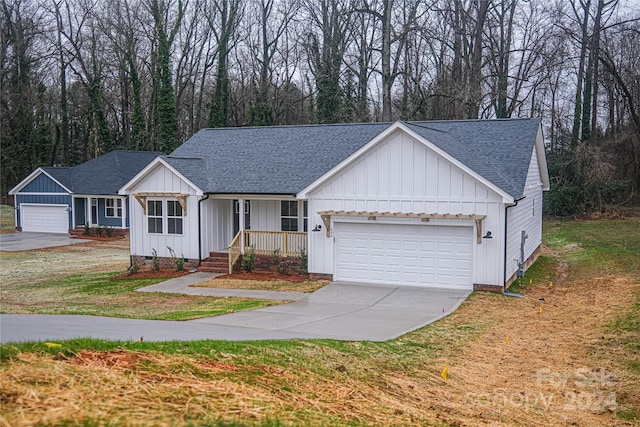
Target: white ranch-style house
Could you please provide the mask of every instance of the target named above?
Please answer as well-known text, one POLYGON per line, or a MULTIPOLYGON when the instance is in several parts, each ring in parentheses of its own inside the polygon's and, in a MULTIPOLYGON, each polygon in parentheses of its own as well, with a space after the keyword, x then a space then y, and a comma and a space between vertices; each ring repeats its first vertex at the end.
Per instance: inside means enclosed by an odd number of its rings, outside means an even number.
POLYGON ((187 259, 187 263, 227 273, 248 250, 267 255, 278 249, 283 257, 307 253, 309 274, 336 280, 460 289, 485 289, 502 291, 536 259, 541 242, 542 220, 542 193, 550 187, 539 119, 503 119, 229 128, 201 130, 170 155, 157 157, 120 189, 119 195, 128 196, 131 231, 131 254, 134 262, 149 262, 154 253, 166 260, 172 255, 168 248, 187 259))

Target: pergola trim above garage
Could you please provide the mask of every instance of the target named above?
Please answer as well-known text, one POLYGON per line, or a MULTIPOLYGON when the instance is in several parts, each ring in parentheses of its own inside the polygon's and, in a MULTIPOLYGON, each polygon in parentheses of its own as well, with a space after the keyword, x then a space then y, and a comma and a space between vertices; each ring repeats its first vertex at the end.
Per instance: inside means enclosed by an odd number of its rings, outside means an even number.
POLYGON ((456 214, 444 213, 446 214, 432 213, 418 213, 363 211, 326 210, 318 212, 324 223, 327 237, 330 237, 331 229, 331 216, 356 217, 366 217, 370 220, 374 220, 379 217, 388 218, 409 218, 420 219, 423 223, 433 219, 463 219, 474 220, 476 223, 477 244, 482 244, 482 222, 486 217, 486 215, 470 214, 464 214, 460 213, 456 214))

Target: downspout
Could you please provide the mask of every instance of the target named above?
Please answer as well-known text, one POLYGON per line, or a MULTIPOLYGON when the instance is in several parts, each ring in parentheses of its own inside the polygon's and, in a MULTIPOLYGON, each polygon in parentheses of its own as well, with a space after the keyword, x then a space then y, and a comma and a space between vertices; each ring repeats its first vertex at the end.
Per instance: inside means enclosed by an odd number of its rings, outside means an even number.
POLYGON ((210 195, 211 194, 206 194, 206 197, 199 200, 198 203, 198 237, 199 253, 199 257, 198 266, 202 265, 201 264, 202 258, 202 252, 201 239, 202 241, 201 232, 201 203, 204 201, 209 199, 210 195))
POLYGON ((518 205, 519 201, 523 200, 527 196, 523 196, 518 199, 516 199, 514 203, 505 207, 505 211, 504 234, 504 242, 503 265, 503 291, 506 291, 506 284, 507 276, 506 278, 507 270, 507 236, 508 226, 507 228, 508 222, 508 209, 514 207, 518 205))

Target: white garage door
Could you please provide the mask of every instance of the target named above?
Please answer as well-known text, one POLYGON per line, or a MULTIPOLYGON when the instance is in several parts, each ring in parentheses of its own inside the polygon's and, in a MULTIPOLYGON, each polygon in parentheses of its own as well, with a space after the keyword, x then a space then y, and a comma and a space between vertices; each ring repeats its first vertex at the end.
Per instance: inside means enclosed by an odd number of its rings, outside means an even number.
POLYGON ((382 224, 378 223, 349 223, 337 222, 334 226, 335 246, 336 280, 440 287, 455 289, 473 289, 472 272, 473 228, 465 226, 382 224))
POLYGON ((20 210, 22 231, 28 232, 68 233, 69 225, 67 205, 21 205, 20 210))

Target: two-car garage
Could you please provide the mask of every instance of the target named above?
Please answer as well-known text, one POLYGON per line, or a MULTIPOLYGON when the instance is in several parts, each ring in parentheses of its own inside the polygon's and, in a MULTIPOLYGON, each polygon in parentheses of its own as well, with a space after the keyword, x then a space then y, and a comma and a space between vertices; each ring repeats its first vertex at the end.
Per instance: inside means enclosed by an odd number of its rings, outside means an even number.
POLYGON ((20 204, 21 223, 22 231, 27 232, 65 233, 69 233, 69 214, 67 205, 37 204, 20 204))
POLYGON ((473 258, 473 226, 449 225, 382 223, 375 221, 367 222, 335 222, 333 229, 335 240, 335 268, 334 278, 338 280, 405 285, 438 287, 443 288, 473 290, 472 270, 473 258))

